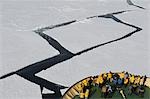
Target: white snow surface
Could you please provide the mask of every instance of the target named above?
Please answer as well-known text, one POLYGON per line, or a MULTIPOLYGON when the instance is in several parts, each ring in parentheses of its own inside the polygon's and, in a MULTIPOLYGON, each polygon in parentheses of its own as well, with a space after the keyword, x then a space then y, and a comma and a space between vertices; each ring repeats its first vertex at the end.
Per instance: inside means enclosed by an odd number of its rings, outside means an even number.
MULTIPOLYGON (((104 0, 36 0, 1 0, 0 3, 0 45, 0 76, 5 74, 19 69, 28 65, 53 56, 59 53, 53 48, 44 40, 32 31, 34 28, 57 24, 69 21, 76 19, 82 20, 86 17, 94 15, 100 15, 113 12, 125 10, 135 10, 133 11, 122 14, 115 16, 122 20, 131 24, 141 27, 143 30, 126 39, 103 46, 61 63, 54 66, 53 67, 39 73, 37 75, 55 83, 67 86, 71 86, 76 82, 88 76, 92 76, 97 75, 100 73, 112 71, 112 72, 119 71, 127 71, 131 73, 150 76, 150 59, 149 32, 150 14, 149 10, 150 8, 150 4, 148 0, 133 0, 133 2, 137 4, 146 8, 146 10, 142 10, 132 6, 129 6, 126 2, 126 0, 106 0, 104 3, 104 0)), ((100 19, 94 19, 81 21, 77 23, 47 31, 45 33, 57 39, 65 48, 75 53, 90 47, 122 36, 134 30, 133 28, 117 23, 110 19, 98 18, 100 19)), ((0 81, 0 99, 41 99, 40 90, 39 86, 36 85, 16 75, 7 78, 0 81)))

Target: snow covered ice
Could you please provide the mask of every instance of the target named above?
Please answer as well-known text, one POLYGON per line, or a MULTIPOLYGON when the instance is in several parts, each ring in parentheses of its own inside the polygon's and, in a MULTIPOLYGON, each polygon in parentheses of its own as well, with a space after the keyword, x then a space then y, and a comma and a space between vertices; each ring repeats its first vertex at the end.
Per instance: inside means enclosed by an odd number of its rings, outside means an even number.
MULTIPOLYGON (((150 76, 149 67, 150 64, 149 59, 149 30, 149 14, 150 16, 149 7, 149 0, 131 0, 136 4, 142 6, 146 8, 146 11, 127 4, 125 0, 104 0, 106 1, 100 0, 54 0, 37 0, 39 1, 31 0, 8 0, 4 0, 0 2, 1 8, 1 30, 0 35, 1 39, 0 62, 0 75, 3 75, 12 71, 14 71, 24 67, 28 65, 58 54, 58 52, 54 49, 44 40, 33 32, 33 29, 40 27, 52 25, 61 23, 77 19, 82 19, 86 17, 97 15, 101 15, 118 11, 127 10, 135 10, 130 12, 122 14, 116 15, 116 17, 128 23, 141 27, 143 30, 126 39, 106 45, 88 52, 64 62, 56 65, 53 67, 39 73, 37 75, 55 83, 60 84, 67 86, 70 86, 81 79, 92 75, 96 75, 102 72, 114 71, 127 71, 136 74, 145 75, 150 76)), ((47 31, 46 30, 46 34, 50 35, 56 39, 66 48, 73 52, 77 52, 90 47, 94 45, 105 42, 109 40, 114 39, 133 31, 133 28, 120 24, 110 19, 104 19, 100 18, 98 19, 85 20, 77 23, 47 31)), ((39 86, 36 85, 16 75, 10 77, 0 81, 0 98, 5 99, 41 99, 39 86)))

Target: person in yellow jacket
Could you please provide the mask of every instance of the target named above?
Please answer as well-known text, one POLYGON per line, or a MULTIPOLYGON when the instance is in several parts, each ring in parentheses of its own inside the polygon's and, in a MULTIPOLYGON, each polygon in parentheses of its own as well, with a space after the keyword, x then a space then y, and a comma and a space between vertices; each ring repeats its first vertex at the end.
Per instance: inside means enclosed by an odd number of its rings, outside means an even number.
POLYGON ((83 86, 81 82, 80 85, 79 83, 77 87, 79 92, 81 92, 83 90, 83 86))
POLYGON ((95 81, 95 83, 99 85, 100 79, 100 77, 103 75, 99 75, 95 81))
POLYGON ((140 76, 137 76, 135 79, 135 80, 134 84, 138 85, 140 82, 140 76))
POLYGON ((130 83, 133 84, 135 80, 135 79, 134 75, 130 75, 132 76, 129 78, 130 83))
POLYGON ((97 79, 96 82, 96 84, 100 85, 98 84, 103 84, 104 80, 101 74, 97 79))
POLYGON ((143 76, 140 80, 140 85, 144 85, 144 81, 145 77, 143 76))
POLYGON ((126 86, 129 82, 129 79, 127 78, 125 80, 124 78, 124 83, 126 86))
POLYGON ((84 99, 85 93, 83 91, 84 84, 82 82, 78 85, 79 91, 79 95, 80 99, 84 99))
POLYGON ((86 89, 85 95, 85 99, 88 99, 89 95, 89 89, 86 89))
POLYGON ((107 76, 108 77, 107 73, 103 73, 103 79, 107 80, 107 76))
POLYGON ((84 99, 85 97, 85 93, 83 93, 83 91, 79 93, 79 95, 80 99, 84 99))
POLYGON ((103 84, 104 80, 102 76, 99 78, 99 83, 102 84, 103 84))
POLYGON ((121 79, 123 79, 125 76, 125 74, 126 73, 122 72, 118 74, 121 79))
POLYGON ((107 79, 108 80, 110 80, 112 77, 112 73, 108 73, 107 76, 108 74, 107 79))
POLYGON ((88 86, 88 81, 86 79, 81 82, 85 85, 83 86, 88 86))
POLYGON ((80 99, 87 99, 89 95, 89 91, 88 86, 89 88, 88 80, 86 79, 82 81, 82 89, 79 95, 80 97, 80 99))

